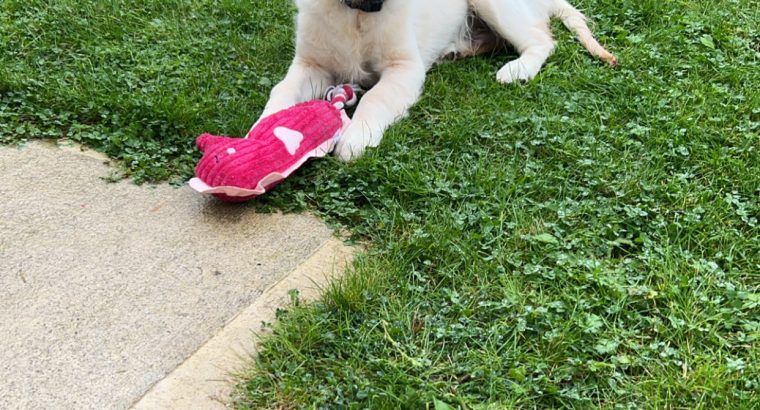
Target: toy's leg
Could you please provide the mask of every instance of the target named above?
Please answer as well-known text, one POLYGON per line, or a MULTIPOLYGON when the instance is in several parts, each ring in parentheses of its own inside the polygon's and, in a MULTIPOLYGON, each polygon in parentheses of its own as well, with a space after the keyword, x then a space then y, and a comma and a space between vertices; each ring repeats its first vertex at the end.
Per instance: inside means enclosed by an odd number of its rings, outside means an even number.
POLYGON ((554 49, 555 45, 548 24, 549 17, 548 12, 539 10, 531 4, 519 1, 471 0, 471 4, 480 18, 484 20, 490 27, 510 43, 520 54, 519 58, 508 63, 501 68, 497 74, 498 82, 507 83, 531 80, 538 74, 543 65, 554 49))
POLYGON ((363 96, 354 114, 351 124, 343 133, 335 148, 334 154, 340 159, 346 161, 357 158, 362 155, 366 148, 379 145, 385 130, 395 121, 406 115, 408 109, 418 100, 424 85, 425 73, 424 66, 421 61, 397 63, 383 71, 379 82, 363 96))
POLYGON ((261 119, 288 108, 298 103, 321 98, 326 88, 331 85, 332 77, 328 72, 317 66, 296 60, 291 65, 285 78, 272 89, 269 100, 264 109, 262 114, 254 126, 255 127, 261 119))

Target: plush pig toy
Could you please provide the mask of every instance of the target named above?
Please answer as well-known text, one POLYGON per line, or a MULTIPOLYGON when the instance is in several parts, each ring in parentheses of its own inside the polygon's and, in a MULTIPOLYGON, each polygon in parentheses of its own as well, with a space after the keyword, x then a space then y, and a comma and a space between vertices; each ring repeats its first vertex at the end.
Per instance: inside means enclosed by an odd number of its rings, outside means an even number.
POLYGON ((342 130, 350 123, 344 108, 357 102, 356 90, 350 84, 337 87, 331 87, 326 94, 326 99, 302 103, 263 119, 251 130, 245 139, 222 137, 205 134, 198 137, 196 143, 203 155, 195 170, 196 176, 188 182, 192 188, 203 194, 210 194, 226 202, 243 202, 264 193, 285 179, 309 159, 324 156, 333 150, 342 130))

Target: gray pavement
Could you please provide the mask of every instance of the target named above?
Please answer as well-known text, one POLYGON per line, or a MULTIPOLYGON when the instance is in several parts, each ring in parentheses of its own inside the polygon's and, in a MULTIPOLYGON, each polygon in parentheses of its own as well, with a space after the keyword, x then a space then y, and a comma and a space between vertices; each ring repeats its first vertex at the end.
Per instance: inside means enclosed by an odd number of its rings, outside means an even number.
POLYGON ((301 215, 256 214, 251 207, 223 204, 200 196, 186 188, 137 186, 128 181, 108 183, 102 179, 111 172, 101 156, 72 149, 63 149, 50 142, 34 142, 23 148, 0 146, 0 408, 97 409, 127 409, 218 332, 237 315, 331 239, 331 231, 313 217, 301 215))

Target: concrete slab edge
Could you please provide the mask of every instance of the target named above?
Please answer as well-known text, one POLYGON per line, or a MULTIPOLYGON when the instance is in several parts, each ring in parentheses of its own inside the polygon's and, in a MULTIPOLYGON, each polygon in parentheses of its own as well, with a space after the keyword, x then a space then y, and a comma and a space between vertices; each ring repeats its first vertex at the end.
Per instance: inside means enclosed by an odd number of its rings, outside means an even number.
POLYGON ((332 237, 299 266, 258 298, 255 302, 240 313, 218 333, 166 377, 157 383, 130 408, 134 410, 161 409, 183 409, 210 410, 226 408, 233 388, 237 380, 235 375, 241 372, 257 350, 257 338, 262 322, 274 322, 277 308, 285 306, 289 303, 289 292, 293 289, 299 289, 301 299, 308 302, 316 299, 331 280, 341 274, 352 258, 353 249, 338 239, 332 237))

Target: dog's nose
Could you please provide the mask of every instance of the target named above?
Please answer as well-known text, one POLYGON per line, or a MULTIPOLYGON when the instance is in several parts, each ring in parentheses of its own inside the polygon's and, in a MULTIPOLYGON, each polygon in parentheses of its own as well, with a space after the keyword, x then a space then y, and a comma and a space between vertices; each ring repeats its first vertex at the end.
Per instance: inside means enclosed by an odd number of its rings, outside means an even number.
POLYGON ((344 0, 344 4, 353 9, 354 9, 366 12, 377 12, 381 11, 384 1, 385 0, 344 0))

